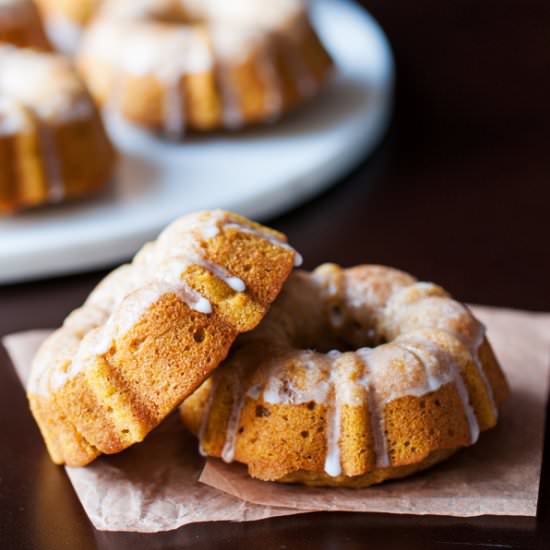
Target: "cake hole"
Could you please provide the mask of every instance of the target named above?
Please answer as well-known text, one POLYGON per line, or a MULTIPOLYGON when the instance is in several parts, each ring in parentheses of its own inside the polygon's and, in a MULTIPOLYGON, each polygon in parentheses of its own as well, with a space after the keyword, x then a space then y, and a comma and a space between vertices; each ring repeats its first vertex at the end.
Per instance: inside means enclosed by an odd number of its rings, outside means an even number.
POLYGON ((307 431, 302 431, 300 434, 304 439, 309 437, 309 432, 307 431))
POLYGON ((196 330, 193 335, 194 340, 198 343, 202 343, 205 339, 205 333, 204 329, 200 328, 201 329, 196 330))
POLYGON ((238 431, 239 434, 242 434, 244 431, 244 427, 241 426, 238 431))
POLYGON ((411 447, 411 452, 415 453, 417 451, 416 447, 411 447))
POLYGON ((257 405, 256 408, 256 412, 255 410, 256 417, 267 417, 271 415, 271 411, 261 405, 257 405))
POLYGON ((246 272, 249 272, 252 268, 253 267, 249 264, 245 264, 242 269, 246 272))
POLYGON ((437 407, 441 407, 441 404, 439 400, 435 400, 435 402, 434 402, 437 407))
POLYGON ((404 444, 405 447, 407 447, 411 444, 410 443, 409 441, 405 441, 404 444))
POLYGON ((307 404, 307 406, 308 410, 312 411, 314 410, 316 406, 315 402, 311 401, 307 404))
POLYGON ((123 429, 122 432, 124 434, 129 434, 129 429, 123 429))

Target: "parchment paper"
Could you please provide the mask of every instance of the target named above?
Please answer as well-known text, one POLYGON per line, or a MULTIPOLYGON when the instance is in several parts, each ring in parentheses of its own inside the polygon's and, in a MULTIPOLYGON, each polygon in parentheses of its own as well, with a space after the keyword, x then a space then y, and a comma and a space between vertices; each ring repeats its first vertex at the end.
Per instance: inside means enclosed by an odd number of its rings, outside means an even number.
POLYGON ((360 490, 303 488, 282 484, 259 482, 248 477, 245 467, 209 458, 200 478, 202 482, 256 504, 322 511, 365 511, 390 513, 446 515, 464 517, 483 515, 535 516, 536 512, 542 456, 545 412, 550 376, 550 315, 481 307, 473 307, 475 315, 487 326, 489 338, 504 369, 512 390, 511 396, 504 407, 496 429, 482 434, 480 440, 475 446, 461 451, 447 462, 414 477, 360 490))
MULTIPOLYGON (((252 504, 200 483, 198 479, 205 460, 197 453, 197 442, 184 428, 176 413, 168 418, 140 444, 118 455, 101 457, 85 468, 65 468, 76 493, 90 520, 97 529, 111 531, 155 532, 172 530, 190 523, 210 521, 251 521, 271 517, 301 513, 295 510, 252 504)), ((4 337, 3 342, 22 382, 26 381, 34 353, 50 331, 31 331, 4 337)))
MULTIPOLYGON (((204 463, 196 451, 196 442, 184 430, 175 416, 170 417, 142 443, 116 456, 102 457, 86 468, 67 468, 67 473, 84 508, 95 527, 104 530, 154 532, 175 529, 188 523, 225 520, 247 521, 317 510, 344 510, 418 514, 441 514, 455 516, 472 516, 484 514, 535 516, 541 465, 545 407, 550 379, 550 315, 476 307, 474 312, 487 325, 490 339, 509 379, 513 392, 496 429, 483 435, 477 445, 460 453, 448 462, 415 477, 361 490, 315 489, 261 482, 248 478, 245 467, 236 464, 227 465, 217 460, 209 460, 198 482, 204 463)), ((5 337, 4 343, 22 381, 26 379, 34 353, 49 331, 34 331, 5 337)))

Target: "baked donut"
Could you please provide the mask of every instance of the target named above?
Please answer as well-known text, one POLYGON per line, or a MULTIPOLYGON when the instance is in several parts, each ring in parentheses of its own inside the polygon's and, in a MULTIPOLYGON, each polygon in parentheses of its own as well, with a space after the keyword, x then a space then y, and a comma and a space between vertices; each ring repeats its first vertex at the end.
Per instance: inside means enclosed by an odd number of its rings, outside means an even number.
POLYGON ((69 315, 62 327, 44 342, 33 362, 28 389, 30 404, 54 462, 73 466, 86 465, 101 453, 116 453, 141 440, 211 373, 225 357, 237 335, 252 329, 260 322, 299 257, 287 243, 285 236, 234 214, 218 211, 208 211, 183 217, 164 231, 155 243, 146 245, 129 265, 122 266, 106 277, 92 293, 82 307, 69 315))
POLYGON ((217 0, 107 0, 84 36, 79 55, 79 65, 94 95, 100 103, 134 124, 174 137, 179 137, 185 129, 206 130, 237 127, 272 120, 302 103, 319 91, 331 71, 332 63, 310 24, 304 2, 300 0, 271 0, 265 3, 254 0, 235 0, 230 2, 217 0))
POLYGON ((27 49, 22 49, 7 45, 0 46, 0 213, 8 213, 20 209, 80 197, 101 189, 110 179, 114 166, 115 155, 95 106, 83 83, 70 63, 63 56, 27 49))
POLYGON ((461 448, 475 443, 481 431, 489 429, 497 423, 498 409, 507 394, 507 384, 481 325, 464 305, 452 300, 440 286, 418 282, 408 274, 381 266, 361 266, 345 270, 329 263, 310 273, 295 271, 258 329, 238 339, 227 361, 180 407, 182 421, 199 437, 202 454, 245 463, 251 476, 262 480, 336 486, 363 487, 389 479, 406 476, 439 462, 461 448))
POLYGON ((0 42, 6 42, 21 47, 30 47, 47 50, 51 48, 44 32, 38 11, 32 0, 0 0, 0 42))

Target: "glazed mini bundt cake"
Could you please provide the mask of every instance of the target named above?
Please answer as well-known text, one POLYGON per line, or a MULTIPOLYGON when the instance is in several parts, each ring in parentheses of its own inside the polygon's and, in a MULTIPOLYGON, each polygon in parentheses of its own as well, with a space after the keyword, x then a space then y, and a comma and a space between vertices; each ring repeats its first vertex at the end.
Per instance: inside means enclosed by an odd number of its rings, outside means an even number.
POLYGON ((101 453, 116 453, 141 440, 211 373, 225 357, 237 334, 252 330, 262 319, 299 257, 287 243, 284 235, 249 221, 237 215, 219 211, 209 211, 186 216, 167 228, 154 243, 145 246, 137 255, 132 264, 123 266, 111 273, 92 293, 84 305, 69 316, 62 327, 46 340, 34 360, 28 390, 31 408, 42 432, 52 459, 58 464, 85 465, 101 453))
POLYGON ((83 83, 67 60, 58 55, 0 44, 0 213, 12 212, 20 209, 83 196, 102 188, 110 178, 114 165, 114 153, 94 104, 83 83))
POLYGON ((254 0, 237 0, 230 2, 215 0, 107 0, 84 36, 79 55, 79 64, 92 92, 101 104, 130 122, 169 136, 178 137, 187 129, 206 130, 237 127, 272 120, 302 103, 321 89, 331 71, 332 63, 311 26, 303 0, 271 0, 265 3, 254 0))
POLYGON ((328 263, 312 273, 294 272, 259 328, 237 340, 227 361, 180 407, 183 422, 199 437, 202 454, 246 464, 251 475, 262 480, 336 486, 362 487, 411 474, 441 461, 460 448, 475 443, 481 431, 495 426, 499 407, 507 393, 507 384, 481 326, 466 307, 451 299, 443 289, 433 284, 421 283, 403 272, 379 266, 362 266, 345 270, 328 263))
POLYGON ((47 50, 50 49, 37 8, 32 0, 0 0, 0 43, 9 43, 21 47, 30 47, 47 50))
POLYGON ((52 43, 60 50, 68 54, 73 53, 77 50, 82 33, 85 27, 96 13, 103 0, 35 0, 42 14, 45 24, 48 36, 52 43))

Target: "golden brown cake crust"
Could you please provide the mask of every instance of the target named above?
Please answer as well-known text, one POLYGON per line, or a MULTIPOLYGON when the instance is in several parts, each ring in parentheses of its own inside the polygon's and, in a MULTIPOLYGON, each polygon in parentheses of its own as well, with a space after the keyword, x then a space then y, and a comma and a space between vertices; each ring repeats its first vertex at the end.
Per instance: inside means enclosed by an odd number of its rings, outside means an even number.
POLYGON ((429 283, 420 283, 403 272, 379 266, 361 266, 346 270, 329 263, 311 273, 297 272, 291 276, 265 319, 256 330, 238 339, 224 365, 182 404, 180 411, 184 423, 199 437, 202 453, 229 461, 236 460, 247 465, 251 476, 264 480, 338 486, 361 487, 414 473, 450 456, 456 450, 475 443, 480 432, 495 426, 499 407, 508 392, 506 382, 485 335, 484 327, 474 318, 468 308, 450 298, 442 288, 429 283))
POLYGON ((37 8, 32 0, 4 0, 0 5, 0 43, 7 43, 22 47, 30 47, 43 50, 47 50, 51 49, 43 28, 37 8))
POLYGON ((236 336, 257 326, 288 276, 298 256, 286 242, 285 236, 234 214, 221 211, 208 211, 183 217, 165 230, 156 242, 145 246, 130 265, 123 266, 111 273, 92 293, 84 305, 69 316, 62 327, 43 344, 34 361, 28 391, 31 408, 41 429, 53 460, 75 466, 87 464, 101 453, 116 453, 141 440, 211 373, 226 356, 236 336))
POLYGON ((302 0, 274 0, 260 4, 255 0, 240 0, 230 3, 189 0, 158 1, 148 0, 138 8, 133 0, 106 1, 99 14, 85 33, 79 55, 79 66, 98 102, 130 122, 169 136, 179 137, 185 129, 208 131, 225 128, 232 129, 273 120, 304 103, 321 90, 332 71, 332 62, 311 25, 302 0), (186 56, 175 54, 182 51, 187 52, 186 56))

